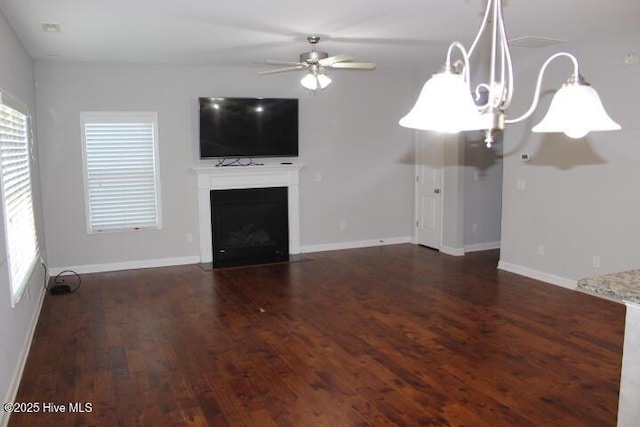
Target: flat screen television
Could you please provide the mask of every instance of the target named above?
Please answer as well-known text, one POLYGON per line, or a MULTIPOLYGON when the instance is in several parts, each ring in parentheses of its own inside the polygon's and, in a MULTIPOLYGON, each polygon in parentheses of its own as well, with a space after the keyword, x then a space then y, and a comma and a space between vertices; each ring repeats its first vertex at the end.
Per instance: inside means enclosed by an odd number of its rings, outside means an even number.
POLYGON ((257 98, 199 97, 200 143, 200 158, 278 157, 298 157, 298 99, 288 98, 257 98))

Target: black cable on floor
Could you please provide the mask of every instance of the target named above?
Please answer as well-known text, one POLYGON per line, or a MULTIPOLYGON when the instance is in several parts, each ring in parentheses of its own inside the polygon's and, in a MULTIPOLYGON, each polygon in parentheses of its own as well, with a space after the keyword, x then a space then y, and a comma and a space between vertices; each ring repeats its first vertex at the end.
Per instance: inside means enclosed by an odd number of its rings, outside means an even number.
POLYGON ((64 270, 57 275, 54 280, 55 285, 51 287, 50 292, 53 295, 61 295, 73 293, 77 291, 81 286, 82 281, 79 274, 72 270, 64 270), (77 285, 73 288, 65 283, 65 277, 69 276, 71 275, 75 275, 77 279, 77 285), (64 274, 69 273, 71 274, 64 274))

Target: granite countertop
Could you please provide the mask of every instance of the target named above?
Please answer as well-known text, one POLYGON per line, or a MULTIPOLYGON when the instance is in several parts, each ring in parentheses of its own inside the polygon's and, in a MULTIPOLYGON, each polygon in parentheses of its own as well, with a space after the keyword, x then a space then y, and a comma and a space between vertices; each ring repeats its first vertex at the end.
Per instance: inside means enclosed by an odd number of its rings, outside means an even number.
POLYGON ((640 270, 631 270, 622 272, 610 274, 589 278, 580 279, 577 284, 578 289, 601 295, 618 300, 622 302, 628 302, 640 304, 640 270))

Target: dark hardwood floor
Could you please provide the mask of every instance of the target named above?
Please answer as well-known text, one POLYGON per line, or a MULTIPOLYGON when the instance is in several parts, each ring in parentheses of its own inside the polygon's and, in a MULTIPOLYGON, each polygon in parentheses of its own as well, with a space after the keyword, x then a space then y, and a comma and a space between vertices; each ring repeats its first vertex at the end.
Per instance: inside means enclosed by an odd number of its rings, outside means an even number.
POLYGON ((92 412, 13 414, 9 426, 181 426, 508 426, 615 426, 616 420, 625 308, 618 304, 497 270, 498 251, 488 251, 457 258, 409 244, 309 254, 310 260, 286 264, 207 271, 196 265, 84 275, 82 288, 74 295, 46 297, 17 398, 19 402, 92 403, 92 412))

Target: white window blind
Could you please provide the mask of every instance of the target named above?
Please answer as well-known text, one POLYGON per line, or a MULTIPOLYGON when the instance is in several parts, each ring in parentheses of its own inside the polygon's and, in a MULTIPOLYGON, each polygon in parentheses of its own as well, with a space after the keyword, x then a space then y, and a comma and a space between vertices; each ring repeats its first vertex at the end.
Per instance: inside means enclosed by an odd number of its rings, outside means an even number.
POLYGON ((13 306, 18 302, 28 281, 38 256, 38 249, 33 208, 29 153, 29 138, 30 132, 28 116, 5 105, 0 105, 0 157, 3 210, 8 263, 13 306))
POLYGON ((157 126, 157 115, 153 113, 82 113, 81 118, 84 150, 85 184, 88 226, 89 233, 157 228, 161 227, 159 188, 157 126))

